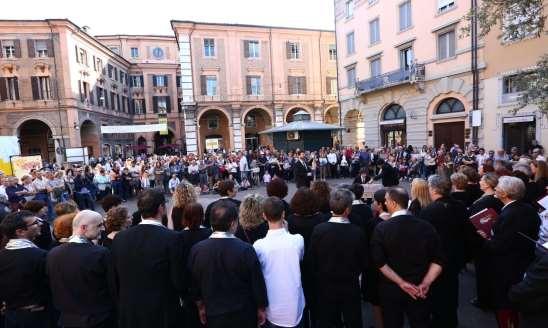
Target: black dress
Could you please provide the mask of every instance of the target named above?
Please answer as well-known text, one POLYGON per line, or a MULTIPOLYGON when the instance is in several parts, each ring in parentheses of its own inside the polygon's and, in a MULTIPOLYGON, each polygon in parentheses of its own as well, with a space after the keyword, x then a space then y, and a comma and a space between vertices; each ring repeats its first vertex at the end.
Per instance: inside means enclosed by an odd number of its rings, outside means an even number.
MULTIPOLYGON (((183 299, 184 323, 185 323, 184 327, 191 328, 196 328, 205 327, 200 323, 197 306, 194 301, 190 295, 189 295, 183 299)), ((185 247, 185 249, 190 250, 194 245, 203 240, 208 239, 212 232, 210 228, 201 227, 197 229, 186 229, 181 231, 181 235, 183 236, 185 247)))
POLYGON ((465 207, 467 207, 471 204, 470 201, 470 196, 468 192, 464 191, 454 191, 456 192, 451 192, 451 197, 456 200, 460 201, 465 207))
POLYGON ((420 214, 422 207, 418 199, 413 199, 409 205, 408 210, 413 216, 418 217, 420 214))

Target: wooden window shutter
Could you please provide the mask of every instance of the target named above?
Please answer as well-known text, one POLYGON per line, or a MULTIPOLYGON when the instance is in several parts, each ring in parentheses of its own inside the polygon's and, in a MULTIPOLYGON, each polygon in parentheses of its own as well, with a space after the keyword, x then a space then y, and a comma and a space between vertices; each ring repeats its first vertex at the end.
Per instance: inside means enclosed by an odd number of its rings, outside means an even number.
POLYGON ((47 51, 48 57, 53 57, 54 55, 53 45, 53 41, 51 39, 47 39, 49 40, 46 40, 47 51))
POLYGON ((141 83, 140 84, 142 89, 144 86, 144 78, 141 74, 141 76, 139 76, 140 80, 141 83))
POLYGON ((143 113, 146 113, 146 102, 143 98, 142 100, 137 100, 141 102, 142 108, 143 113))
POLYGON ((80 63, 78 50, 78 46, 75 46, 75 50, 76 60, 77 63, 80 63))
POLYGON ((97 99, 97 104, 100 105, 101 103, 100 99, 101 97, 102 91, 103 90, 97 87, 96 95, 97 99))
POLYGON ((249 41, 245 40, 244 41, 244 56, 245 58, 249 58, 250 57, 249 48, 249 41))
POLYGON ((295 93, 294 90, 294 77, 290 76, 288 78, 288 94, 291 95, 295 93))
POLYGON ((207 95, 207 88, 206 81, 206 77, 205 75, 201 75, 200 78, 201 91, 201 95, 207 95))
POLYGON ((168 85, 168 79, 169 75, 164 75, 164 85, 167 89, 168 85))
POLYGON ((301 94, 305 94, 307 93, 306 78, 307 77, 302 77, 298 78, 302 81, 300 81, 301 88, 300 92, 301 94))
POLYGON ((118 111, 122 110, 121 109, 120 102, 120 97, 117 93, 116 98, 116 102, 117 106, 116 106, 118 111))
POLYGON ((16 77, 12 78, 14 79, 14 86, 15 96, 15 100, 19 100, 20 98, 19 93, 18 78, 16 77))
POLYGON ((7 89, 6 78, 4 77, 0 77, 0 101, 6 100, 7 98, 7 89))
POLYGON ((80 100, 82 103, 84 100, 84 96, 82 90, 82 81, 80 80, 78 80, 78 85, 80 100))
POLYGON ((171 105, 170 96, 166 96, 165 99, 166 97, 166 111, 167 113, 171 113, 171 105))
POLYGON ((152 75, 152 79, 153 87, 156 87, 157 85, 156 80, 156 76, 154 75, 152 75))
POLYGON ((288 40, 286 43, 286 57, 287 59, 291 59, 292 58, 291 55, 291 44, 288 40))
POLYGON ((94 71, 97 71, 96 58, 95 56, 92 57, 93 61, 93 67, 94 71))
POLYGON ((16 39, 15 41, 14 39, 15 53, 15 57, 17 58, 21 58, 21 49, 20 40, 16 39))
POLYGON ((38 77, 34 76, 32 76, 31 79, 31 86, 32 90, 33 100, 39 100, 40 98, 38 82, 38 77))
POLYGON ((95 105, 95 102, 94 89, 91 89, 89 93, 89 100, 91 104, 91 105, 95 105))
POLYGON ((3 51, 2 44, 2 40, 0 40, 0 58, 3 58, 3 51))
POLYGON ((252 94, 251 85, 251 78, 253 77, 249 76, 246 76, 246 93, 247 95, 251 95, 252 94))
POLYGON ((157 96, 153 96, 153 111, 154 113, 158 113, 158 98, 157 96))
POLYGON ((35 56, 35 43, 33 39, 27 39, 28 57, 30 58, 34 58, 35 56))
POLYGON ((330 77, 326 77, 326 94, 330 95, 332 94, 331 85, 331 79, 330 77))
POLYGON ((105 108, 109 108, 109 97, 107 92, 104 88, 102 92, 103 93, 105 108))

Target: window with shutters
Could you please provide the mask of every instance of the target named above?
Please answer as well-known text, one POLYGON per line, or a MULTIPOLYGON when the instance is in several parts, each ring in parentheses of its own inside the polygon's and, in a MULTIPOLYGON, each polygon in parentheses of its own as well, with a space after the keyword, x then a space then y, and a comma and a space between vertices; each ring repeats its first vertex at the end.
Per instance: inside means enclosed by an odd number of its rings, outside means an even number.
POLYGON ((116 94, 113 92, 111 92, 110 95, 110 107, 112 110, 116 110, 116 94))
POLYGON ((438 60, 442 60, 454 57, 455 55, 455 47, 456 41, 455 36, 455 32, 456 31, 452 30, 447 32, 439 34, 438 37, 438 60))
POLYGON ((10 78, 6 78, 7 88, 7 96, 9 100, 20 100, 19 95, 19 91, 18 78, 16 77, 8 77, 10 78))
POLYGON ((351 18, 353 17, 354 7, 354 1, 352 0, 347 0, 345 4, 345 17, 347 18, 351 18))
POLYGON ((144 99, 135 99, 133 100, 134 110, 134 114, 140 115, 145 113, 144 108, 144 99))
POLYGON ((42 58, 44 57, 48 57, 48 47, 47 40, 35 40, 34 49, 35 47, 35 53, 36 57, 40 57, 42 58))
POLYGON ((370 61, 370 69, 371 77, 375 77, 381 75, 381 58, 375 58, 370 61))
POLYGON ((399 5, 399 27, 400 31, 402 31, 408 29, 412 26, 411 0, 409 0, 399 5))
POLYGON ((104 89, 100 87, 96 87, 97 105, 100 107, 107 107, 106 104, 106 98, 105 91, 104 89))
POLYGON ((155 82, 155 86, 160 87, 165 87, 166 85, 165 80, 165 76, 163 75, 154 75, 155 82))
POLYGON ((255 40, 250 40, 252 41, 246 41, 244 42, 245 50, 245 54, 244 54, 246 58, 260 58, 260 42, 255 40))
POLYGON ((107 69, 108 73, 108 77, 111 78, 113 77, 113 73, 114 67, 112 65, 108 64, 107 69))
POLYGON ((380 25, 379 20, 378 18, 369 22, 370 36, 370 45, 372 45, 380 42, 380 25))
POLYGON ((3 40, 2 43, 2 49, 4 58, 14 58, 16 57, 15 42, 12 40, 3 40))
POLYGON ((299 59, 301 56, 300 44, 297 42, 288 42, 287 45, 287 54, 288 59, 299 59))
POLYGON ((346 39, 347 55, 351 55, 355 53, 355 45, 354 36, 354 32, 351 32, 346 35, 346 39))
POLYGON ((306 94, 306 78, 301 76, 297 77, 293 76, 289 76, 288 78, 289 88, 289 94, 291 95, 295 95, 306 94))
POLYGON ((438 0, 438 4, 437 9, 438 7, 438 12, 441 13, 448 11, 455 7, 455 0, 438 0))
POLYGON ((354 66, 352 67, 347 68, 346 72, 347 76, 347 88, 351 89, 355 88, 356 80, 356 67, 354 66))
POLYGON ((334 61, 336 60, 337 54, 336 46, 335 44, 331 44, 330 46, 329 44, 329 60, 334 61))
POLYGON ((204 56, 207 57, 214 57, 215 55, 215 40, 210 38, 206 38, 205 40, 204 38, 204 56))
POLYGON ((406 47, 408 48, 401 49, 399 50, 400 58, 400 68, 404 70, 410 70, 413 62, 414 57, 413 56, 413 48, 411 47, 406 47))
POLYGON ((143 86, 142 84, 143 80, 143 76, 137 75, 132 75, 130 78, 131 83, 131 87, 140 88, 144 87, 143 86))
POLYGON ((118 81, 118 70, 115 66, 114 68, 114 80, 117 81, 118 81))
POLYGON ((45 100, 52 99, 50 77, 46 76, 42 76, 40 77, 35 77, 37 93, 37 98, 41 100, 45 100))
POLYGON ((103 70, 103 64, 102 59, 98 58, 96 58, 96 63, 97 71, 103 73, 104 73, 103 70))
POLYGON ((261 87, 261 77, 259 76, 247 76, 246 78, 247 94, 256 96, 261 95, 262 92, 261 87))
POLYGON ((132 47, 130 51, 131 53, 131 57, 134 58, 138 58, 139 56, 139 51, 137 47, 132 47))
POLYGON ((206 95, 211 96, 216 96, 217 94, 217 77, 215 76, 207 76, 205 77, 206 87, 206 95))
POLYGON ((79 51, 79 62, 84 65, 89 66, 88 64, 87 53, 85 49, 80 48, 79 51))
POLYGON ((326 77, 326 92, 328 95, 332 95, 337 94, 337 81, 335 77, 326 77))

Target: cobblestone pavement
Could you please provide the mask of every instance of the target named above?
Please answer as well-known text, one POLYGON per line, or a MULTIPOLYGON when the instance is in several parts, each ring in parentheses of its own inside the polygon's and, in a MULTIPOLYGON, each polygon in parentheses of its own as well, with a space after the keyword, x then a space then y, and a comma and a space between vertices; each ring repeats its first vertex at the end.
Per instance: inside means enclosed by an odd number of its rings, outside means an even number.
MULTIPOLYGON (((484 328, 497 327, 493 314, 481 310, 471 305, 469 301, 475 296, 475 277, 473 272, 472 265, 461 273, 460 282, 460 297, 459 318, 460 322, 459 327, 468 328, 484 328)), ((363 304, 364 327, 373 327, 371 307, 367 304, 363 304)), ((256 193, 266 195, 266 191, 264 186, 259 187, 238 192, 236 198, 242 200, 247 194, 256 193)), ((217 194, 200 195, 199 202, 205 207, 219 197, 217 194)), ((333 186, 344 183, 351 183, 351 179, 335 179, 327 181, 333 186)), ((132 213, 136 209, 136 203, 135 199, 131 199, 124 203, 132 213)), ((296 190, 295 183, 288 183, 289 190, 287 200, 289 201, 296 190)), ((400 185, 409 190, 409 183, 405 182, 400 185)), ((169 209, 171 206, 171 195, 166 195, 169 203, 169 209)), ((99 209, 100 205, 95 208, 99 209)))

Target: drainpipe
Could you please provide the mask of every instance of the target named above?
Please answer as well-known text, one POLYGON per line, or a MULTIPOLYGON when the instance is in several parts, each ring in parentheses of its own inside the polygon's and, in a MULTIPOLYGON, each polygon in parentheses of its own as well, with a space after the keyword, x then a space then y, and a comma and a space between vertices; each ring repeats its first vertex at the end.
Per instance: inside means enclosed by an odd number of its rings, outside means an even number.
POLYGON ((270 122, 272 127, 276 126, 276 117, 275 100, 275 96, 273 74, 273 67, 272 46, 272 28, 269 28, 269 53, 270 59, 269 57, 270 67, 270 73, 271 95, 271 103, 273 114, 273 118, 274 122, 270 122))
MULTIPOLYGON (((336 8, 336 0, 333 1, 334 10, 334 14, 335 34, 335 45, 337 53, 336 54, 336 67, 337 89, 337 100, 339 111, 339 126, 341 127, 343 126, 342 117, 342 105, 340 97, 339 76, 339 61, 338 44, 337 31, 336 8)), ((339 136, 341 144, 341 147, 343 144, 343 140, 342 136, 343 134, 342 130, 339 130, 339 136)))
MULTIPOLYGON (((52 47, 51 52, 52 50, 52 55, 53 59, 55 76, 54 81, 54 90, 55 96, 57 100, 59 124, 60 131, 61 135, 61 147, 62 147, 60 156, 64 161, 64 152, 66 148, 65 138, 64 137, 63 124, 61 110, 61 103, 59 89, 59 74, 57 64, 57 58, 55 54, 55 50, 54 35, 52 26, 50 20, 46 20, 48 24, 50 31, 50 39, 52 47)), ((55 149, 56 155, 57 153, 57 149, 55 149)), ((57 163, 60 165, 63 163, 57 163)))
MULTIPOLYGON (((478 26, 477 17, 477 0, 471 0, 472 17, 471 20, 471 67, 473 82, 473 89, 472 112, 479 110, 479 82, 478 59, 478 37, 477 24, 478 26)), ((478 145, 478 135, 479 127, 473 125, 472 130, 472 143, 478 145)))

